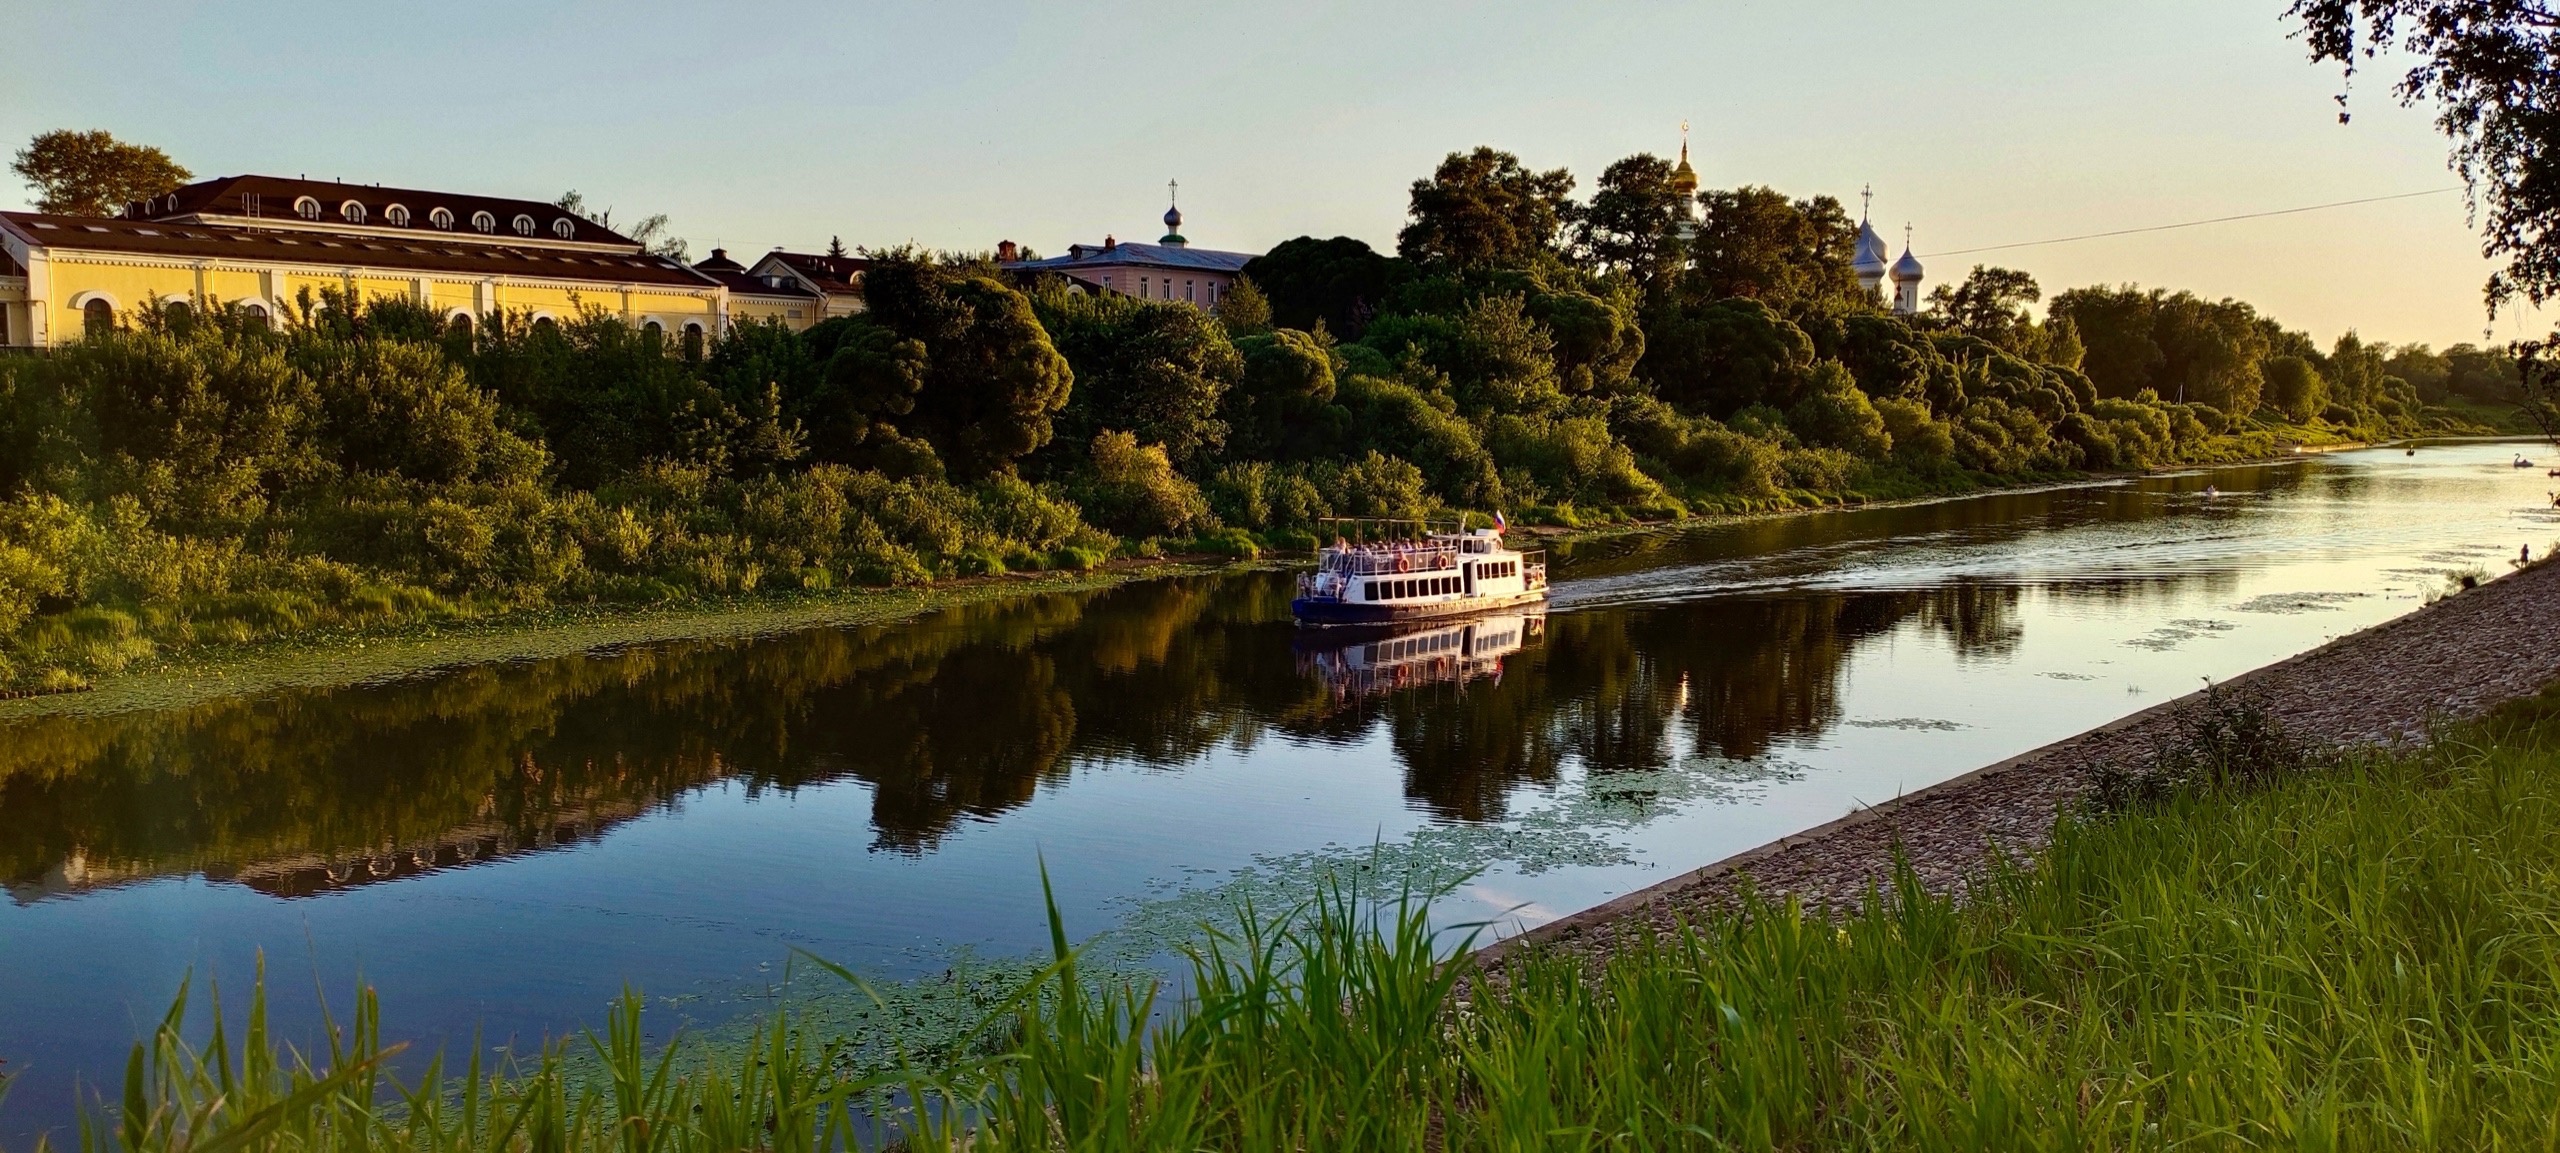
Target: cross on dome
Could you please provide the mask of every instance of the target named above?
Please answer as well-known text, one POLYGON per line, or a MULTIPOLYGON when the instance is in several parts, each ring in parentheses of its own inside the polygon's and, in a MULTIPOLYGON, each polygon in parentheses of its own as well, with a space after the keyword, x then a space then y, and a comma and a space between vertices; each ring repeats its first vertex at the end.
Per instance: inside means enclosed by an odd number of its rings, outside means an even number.
POLYGON ((1168 180, 1169 207, 1162 219, 1168 232, 1157 243, 1178 247, 1187 246, 1187 239, 1181 235, 1180 228, 1183 218, 1178 207, 1178 180, 1168 180))

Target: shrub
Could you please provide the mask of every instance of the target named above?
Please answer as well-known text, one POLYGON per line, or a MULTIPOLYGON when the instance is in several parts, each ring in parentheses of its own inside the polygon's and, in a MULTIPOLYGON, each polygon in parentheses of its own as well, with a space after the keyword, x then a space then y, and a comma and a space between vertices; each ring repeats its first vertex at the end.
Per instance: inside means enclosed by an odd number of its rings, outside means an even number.
POLYGON ((1250 533, 1240 528, 1224 528, 1200 534, 1188 543, 1186 551, 1242 560, 1258 559, 1260 548, 1250 533))
POLYGON ((1176 472, 1160 445, 1140 445, 1132 433, 1108 430, 1094 436, 1086 468, 1071 481, 1071 489, 1085 513, 1097 523, 1116 532, 1133 536, 1176 535, 1209 527, 1213 520, 1208 503, 1196 485, 1176 472))

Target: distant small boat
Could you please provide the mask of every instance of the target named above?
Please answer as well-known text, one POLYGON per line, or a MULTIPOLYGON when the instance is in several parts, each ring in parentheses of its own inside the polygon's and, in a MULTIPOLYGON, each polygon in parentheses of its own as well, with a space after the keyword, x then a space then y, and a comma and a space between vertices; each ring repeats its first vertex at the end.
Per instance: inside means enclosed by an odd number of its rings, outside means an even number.
POLYGON ((2202 494, 2207 498, 2214 498, 2219 496, 2218 486, 2209 484, 2202 494))

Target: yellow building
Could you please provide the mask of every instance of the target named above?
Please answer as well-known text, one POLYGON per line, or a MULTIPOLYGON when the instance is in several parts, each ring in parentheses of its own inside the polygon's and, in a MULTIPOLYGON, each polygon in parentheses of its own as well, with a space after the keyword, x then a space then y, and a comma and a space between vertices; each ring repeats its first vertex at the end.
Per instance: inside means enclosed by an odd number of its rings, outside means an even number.
POLYGON ((234 176, 191 184, 107 219, 0 211, 0 345, 46 347, 76 341, 92 327, 111 326, 149 300, 196 309, 217 301, 272 318, 304 294, 332 288, 365 298, 410 298, 467 326, 492 313, 527 313, 540 321, 597 307, 668 334, 718 335, 733 317, 774 316, 802 329, 829 315, 860 309, 857 283, 832 296, 825 287, 698 271, 574 213, 542 202, 259 176, 234 176))

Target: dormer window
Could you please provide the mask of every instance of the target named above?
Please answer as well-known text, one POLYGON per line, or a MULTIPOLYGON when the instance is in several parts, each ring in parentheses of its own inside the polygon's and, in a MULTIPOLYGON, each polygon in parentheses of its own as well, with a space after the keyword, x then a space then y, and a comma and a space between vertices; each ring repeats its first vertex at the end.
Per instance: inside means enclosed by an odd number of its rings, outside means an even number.
POLYGON ((512 226, 517 235, 529 237, 534 235, 536 231, 536 222, 530 215, 520 214, 513 218, 512 226))
POLYGON ((437 207, 429 211, 428 219, 431 226, 439 230, 449 230, 453 227, 454 219, 453 215, 447 208, 437 207))
POLYGON ((367 211, 364 205, 354 201, 350 200, 343 203, 340 208, 340 214, 345 221, 352 224, 362 224, 366 222, 367 211))
POLYGON ((492 233, 496 226, 496 218, 490 212, 483 210, 474 213, 471 219, 472 227, 477 231, 483 233, 492 233))
POLYGON ((385 219, 388 224, 398 227, 408 227, 411 222, 411 213, 404 205, 394 204, 385 209, 385 219))
POLYGON ((552 227, 553 234, 562 239, 573 239, 577 230, 573 221, 565 217, 556 220, 552 227))
POLYGON ((294 210, 296 214, 307 220, 319 220, 322 214, 322 207, 316 199, 308 196, 297 197, 294 203, 294 210))

